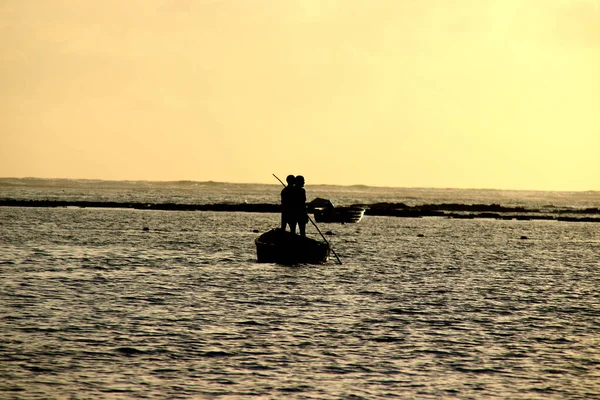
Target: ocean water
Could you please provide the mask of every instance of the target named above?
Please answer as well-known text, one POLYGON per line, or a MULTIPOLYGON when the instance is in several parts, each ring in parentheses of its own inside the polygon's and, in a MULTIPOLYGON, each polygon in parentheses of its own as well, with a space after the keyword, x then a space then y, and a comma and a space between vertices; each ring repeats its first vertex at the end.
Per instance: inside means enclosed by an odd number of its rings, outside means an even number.
MULTIPOLYGON (((340 266, 334 258, 324 265, 286 266, 256 263, 255 237, 279 223, 277 214, 191 212, 108 209, 0 207, 0 399, 100 398, 113 399, 161 398, 422 399, 437 398, 600 399, 600 226, 596 223, 544 221, 467 220, 365 216, 359 224, 319 224, 343 262, 340 266)), ((144 184, 140 189, 129 184, 64 184, 60 185, 0 185, 0 197, 115 199, 180 202, 277 200, 278 187, 207 184, 207 188, 144 184)), ((514 192, 392 190, 365 188, 316 188, 306 187, 310 197, 315 192, 347 202, 395 201, 430 202, 452 200, 517 204, 598 206, 594 192, 582 194, 514 192)), ((317 239, 321 236, 309 225, 308 235, 317 239)))

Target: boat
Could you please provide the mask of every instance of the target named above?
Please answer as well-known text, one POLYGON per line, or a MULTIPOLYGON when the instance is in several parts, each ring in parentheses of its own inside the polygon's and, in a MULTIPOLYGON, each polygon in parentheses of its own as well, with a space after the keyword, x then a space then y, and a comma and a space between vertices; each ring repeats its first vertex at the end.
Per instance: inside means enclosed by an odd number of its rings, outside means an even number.
POLYGON ((321 242, 307 237, 302 237, 293 233, 276 228, 262 234, 255 240, 257 251, 257 258, 259 263, 276 263, 289 265, 294 264, 321 264, 327 262, 331 249, 328 243, 321 242))
POLYGON ((365 208, 356 206, 351 206, 347 207, 337 207, 333 209, 316 209, 313 213, 316 222, 329 223, 358 223, 362 218, 366 210, 365 208))
POLYGON ((358 223, 364 215, 366 208, 362 206, 357 205, 338 207, 334 206, 330 200, 321 198, 317 198, 307 204, 309 212, 312 212, 315 218, 316 222, 329 223, 358 223))

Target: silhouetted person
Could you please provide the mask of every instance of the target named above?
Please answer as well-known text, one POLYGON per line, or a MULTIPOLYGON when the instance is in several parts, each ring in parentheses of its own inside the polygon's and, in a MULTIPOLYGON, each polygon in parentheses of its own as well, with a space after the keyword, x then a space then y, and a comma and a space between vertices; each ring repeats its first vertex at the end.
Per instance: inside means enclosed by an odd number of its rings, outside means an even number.
POLYGON ((281 230, 285 231, 287 225, 291 226, 290 227, 290 231, 295 234, 296 228, 296 222, 295 215, 293 211, 293 196, 294 186, 296 178, 292 175, 289 175, 286 177, 287 185, 281 192, 281 230))
POLYGON ((293 203, 293 213, 295 217, 295 221, 298 225, 301 237, 306 237, 305 228, 308 221, 309 220, 306 208, 306 193, 304 187, 305 181, 302 175, 298 175, 295 180, 295 184, 293 187, 292 195, 293 203))

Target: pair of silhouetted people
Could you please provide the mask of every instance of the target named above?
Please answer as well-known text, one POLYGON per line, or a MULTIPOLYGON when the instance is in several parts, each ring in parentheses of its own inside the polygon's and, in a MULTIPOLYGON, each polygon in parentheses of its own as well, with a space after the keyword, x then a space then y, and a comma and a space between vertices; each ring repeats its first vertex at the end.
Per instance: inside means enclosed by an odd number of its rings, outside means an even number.
POLYGON ((305 238, 305 228, 308 221, 308 215, 306 209, 306 193, 304 187, 305 180, 304 180, 303 176, 298 176, 288 175, 286 179, 287 185, 281 192, 281 204, 282 208, 281 221, 281 228, 284 232, 288 224, 290 227, 290 231, 295 234, 297 224, 301 236, 305 238))

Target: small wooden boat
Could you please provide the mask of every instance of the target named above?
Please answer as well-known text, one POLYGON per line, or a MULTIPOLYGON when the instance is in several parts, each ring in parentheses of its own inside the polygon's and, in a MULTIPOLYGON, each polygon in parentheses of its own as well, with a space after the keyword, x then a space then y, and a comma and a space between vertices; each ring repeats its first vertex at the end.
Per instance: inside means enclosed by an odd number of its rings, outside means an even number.
POLYGON ((336 207, 329 199, 317 198, 307 204, 307 208, 309 212, 312 212, 315 218, 316 222, 331 223, 358 223, 364 215, 366 208, 358 205, 336 207))
POLYGON ((321 242, 310 238, 305 238, 287 231, 283 231, 280 229, 273 229, 257 237, 255 241, 257 252, 258 263, 300 264, 298 263, 315 264, 319 264, 324 263, 328 260, 331 249, 328 243, 321 242))

